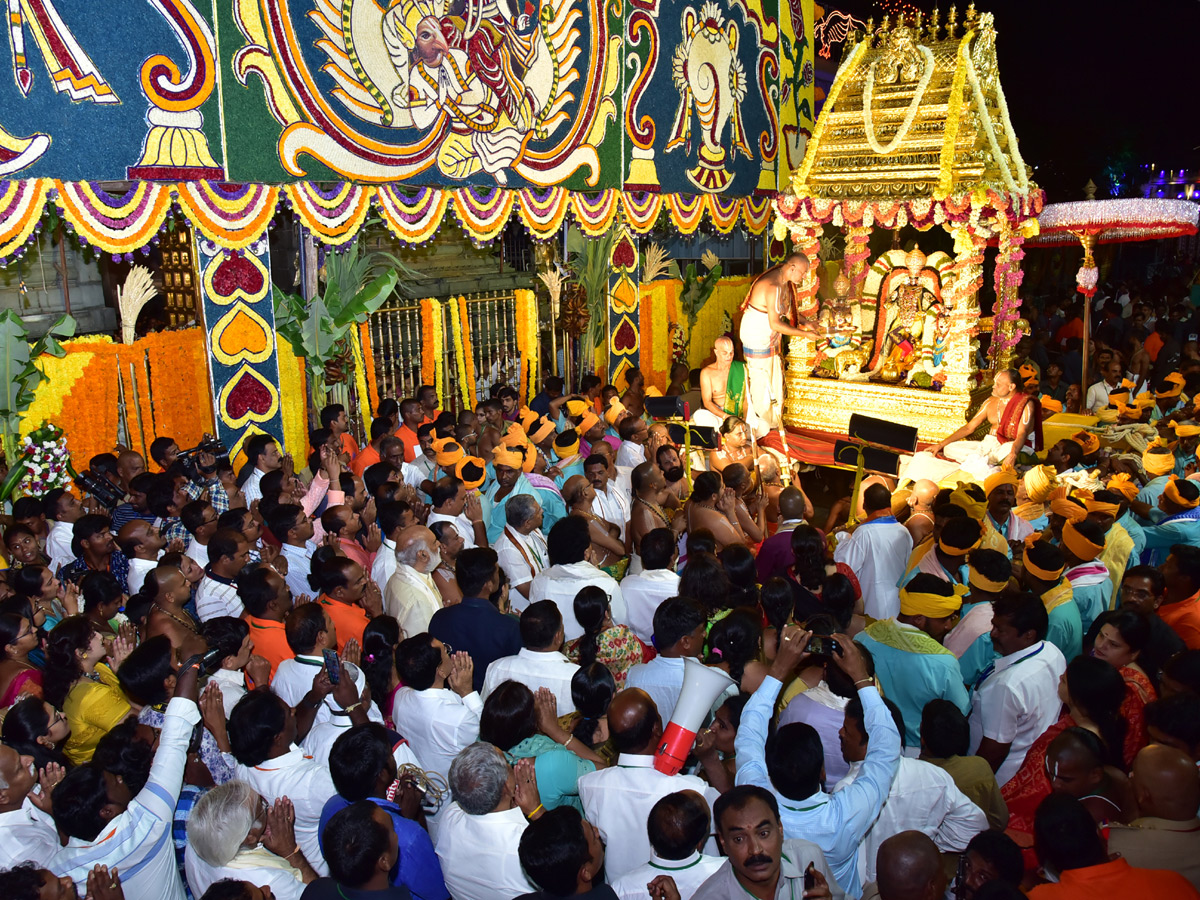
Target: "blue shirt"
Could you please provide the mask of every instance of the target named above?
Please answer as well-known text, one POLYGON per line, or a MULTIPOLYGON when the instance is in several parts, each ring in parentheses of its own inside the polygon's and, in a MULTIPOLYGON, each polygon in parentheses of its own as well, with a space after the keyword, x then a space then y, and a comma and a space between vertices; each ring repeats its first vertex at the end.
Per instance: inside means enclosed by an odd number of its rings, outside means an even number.
POLYGON ((1136 521, 1132 512, 1128 510, 1116 523, 1125 529, 1130 536, 1134 543, 1133 549, 1130 555, 1131 564, 1137 564, 1145 547, 1146 539, 1143 527, 1136 521))
POLYGON ((1144 529, 1145 549, 1142 559, 1143 563, 1156 566, 1164 562, 1169 553, 1171 546, 1178 544, 1200 546, 1200 509, 1194 509, 1167 516, 1154 509, 1156 523, 1144 529))
POLYGON ((485 510, 488 540, 493 547, 500 538, 507 524, 506 503, 512 497, 518 495, 529 495, 536 498, 543 511, 542 531, 547 534, 555 523, 568 515, 562 497, 549 490, 535 488, 522 472, 509 492, 503 499, 497 501, 496 496, 500 488, 499 484, 495 482, 489 487, 484 496, 486 503, 485 510))
POLYGON ((435 611, 430 621, 429 634, 458 651, 468 651, 474 664, 473 686, 477 692, 482 689, 486 671, 491 662, 504 657, 515 655, 523 648, 518 619, 500 613, 486 598, 464 598, 461 603, 435 611))
MULTIPOLYGON (((1170 480, 1170 475, 1164 475, 1153 478, 1139 492, 1136 498, 1139 502, 1145 503, 1150 506, 1152 512, 1156 509, 1158 501, 1170 480)), ((1137 521, 1144 526, 1154 524, 1151 520, 1141 516, 1137 516, 1137 521)))
MULTIPOLYGON (((990 632, 986 632, 975 639, 958 660, 959 667, 964 685, 974 685, 980 675, 999 655, 995 650, 992 643, 990 632)), ((967 615, 977 604, 963 605, 962 616, 965 620, 967 615)))
POLYGON ((567 804, 582 813, 583 809, 578 793, 578 778, 596 770, 595 764, 579 757, 550 738, 540 734, 536 734, 511 747, 505 754, 511 764, 522 758, 533 758, 535 762, 535 771, 540 800, 548 811, 567 804))
MULTIPOLYGON (((878 679, 883 685, 888 698, 900 709, 904 721, 906 746, 915 748, 920 746, 920 727, 924 706, 932 699, 946 699, 953 703, 966 715, 970 710, 970 700, 965 687, 958 661, 948 650, 943 653, 916 652, 891 646, 871 636, 871 626, 855 639, 872 654, 878 679)), ((937 641, 921 632, 931 644, 937 641)), ((909 627, 897 622, 896 626, 901 629, 909 627)))
POLYGON ((770 781, 765 758, 765 747, 769 725, 782 684, 768 675, 744 708, 734 745, 739 765, 734 781, 738 784, 753 784, 773 791, 780 799, 780 816, 786 838, 801 838, 812 842, 821 848, 838 884, 848 897, 861 897, 862 889, 857 867, 858 846, 878 816, 898 767, 901 745, 899 733, 876 688, 868 686, 858 691, 870 744, 858 778, 850 785, 832 796, 820 791, 799 801, 780 796, 770 781))
MULTIPOLYGON (((394 885, 407 887, 414 900, 445 900, 450 896, 444 882, 440 863, 428 833, 417 823, 403 817, 397 805, 385 799, 370 796, 369 799, 389 814, 398 839, 398 865, 393 881, 394 885)), ((330 818, 351 803, 335 793, 325 804, 320 818, 319 833, 322 838, 330 818)), ((322 853, 326 852, 322 839, 322 853)))

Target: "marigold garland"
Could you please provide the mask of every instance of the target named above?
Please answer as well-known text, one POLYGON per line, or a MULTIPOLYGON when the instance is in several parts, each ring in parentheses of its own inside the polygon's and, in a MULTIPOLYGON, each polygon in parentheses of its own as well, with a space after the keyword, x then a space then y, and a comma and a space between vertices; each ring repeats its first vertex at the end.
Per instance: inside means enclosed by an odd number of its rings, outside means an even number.
POLYGON ((536 296, 533 291, 526 289, 519 289, 514 292, 514 310, 516 322, 517 344, 524 372, 524 390, 526 402, 530 402, 537 393, 539 357, 537 306, 536 296))
POLYGON ((370 425, 375 407, 371 400, 371 394, 366 372, 365 354, 361 343, 359 330, 351 330, 347 335, 354 361, 354 370, 353 374, 358 401, 358 409, 364 432, 369 438, 370 432, 370 425))
POLYGON ((278 349, 280 404, 285 448, 297 458, 304 457, 308 446, 308 425, 306 369, 306 360, 296 357, 288 341, 282 341, 278 349))
POLYGON ((421 358, 422 384, 437 384, 434 379, 435 374, 434 333, 433 315, 434 311, 434 302, 430 297, 420 301, 421 337, 422 335, 421 358))
POLYGON ((450 299, 449 304, 458 370, 459 393, 462 399, 464 409, 471 409, 475 408, 476 390, 476 382, 469 322, 467 312, 467 304, 465 296, 450 299))
POLYGON ((363 322, 359 328, 359 338, 361 345, 361 351, 365 369, 365 376, 368 394, 366 395, 370 405, 371 415, 374 415, 379 406, 380 400, 378 389, 377 374, 374 357, 372 338, 369 329, 369 322, 363 322))

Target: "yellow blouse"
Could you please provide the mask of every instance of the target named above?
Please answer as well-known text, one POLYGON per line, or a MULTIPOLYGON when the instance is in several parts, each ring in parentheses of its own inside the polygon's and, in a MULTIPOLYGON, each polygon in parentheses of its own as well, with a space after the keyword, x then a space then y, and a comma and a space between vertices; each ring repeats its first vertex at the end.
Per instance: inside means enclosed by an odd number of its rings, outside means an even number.
POLYGON ((100 663, 94 670, 100 681, 82 678, 70 690, 63 704, 63 712, 67 719, 71 732, 63 748, 65 756, 75 765, 90 761, 100 739, 110 730, 126 718, 131 712, 130 704, 121 690, 116 676, 106 664, 100 663))

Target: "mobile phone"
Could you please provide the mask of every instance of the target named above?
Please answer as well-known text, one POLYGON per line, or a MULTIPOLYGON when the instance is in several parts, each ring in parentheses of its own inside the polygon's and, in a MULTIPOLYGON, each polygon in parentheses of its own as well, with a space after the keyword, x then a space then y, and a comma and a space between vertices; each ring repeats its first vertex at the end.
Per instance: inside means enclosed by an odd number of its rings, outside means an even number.
POLYGON ((329 649, 323 649, 322 653, 326 669, 327 669, 331 683, 335 685, 339 683, 340 675, 340 662, 336 651, 329 649))
POLYGON ((804 873, 804 890, 807 892, 816 888, 816 880, 814 863, 810 862, 804 873))
POLYGON ((840 644, 836 640, 831 637, 818 635, 814 635, 810 639, 806 649, 809 653, 833 656, 841 656, 842 652, 840 644))
POLYGON ((222 658, 223 658, 220 648, 214 648, 207 651, 201 659, 201 671, 206 675, 210 676, 220 668, 222 658))

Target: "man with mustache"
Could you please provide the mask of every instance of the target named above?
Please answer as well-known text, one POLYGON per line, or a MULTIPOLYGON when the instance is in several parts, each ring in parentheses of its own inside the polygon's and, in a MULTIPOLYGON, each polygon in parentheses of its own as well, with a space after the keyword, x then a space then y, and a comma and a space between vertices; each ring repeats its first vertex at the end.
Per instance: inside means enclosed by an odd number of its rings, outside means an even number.
POLYGON ((667 482, 659 468, 651 463, 644 463, 634 468, 631 478, 634 496, 629 511, 629 519, 625 537, 627 551, 632 555, 630 572, 635 575, 643 570, 640 559, 640 547, 643 536, 657 528, 669 528, 678 536, 686 525, 685 517, 678 515, 669 502, 671 498, 667 482))
POLYGON ((835 880, 819 847, 803 839, 785 840, 776 798, 769 790, 753 785, 738 785, 723 795, 714 803, 714 815, 719 843, 728 861, 698 889, 691 900, 727 900, 745 893, 758 900, 786 897, 808 900, 840 900, 846 896, 835 880), (805 890, 805 876, 809 873, 814 886, 805 890))

